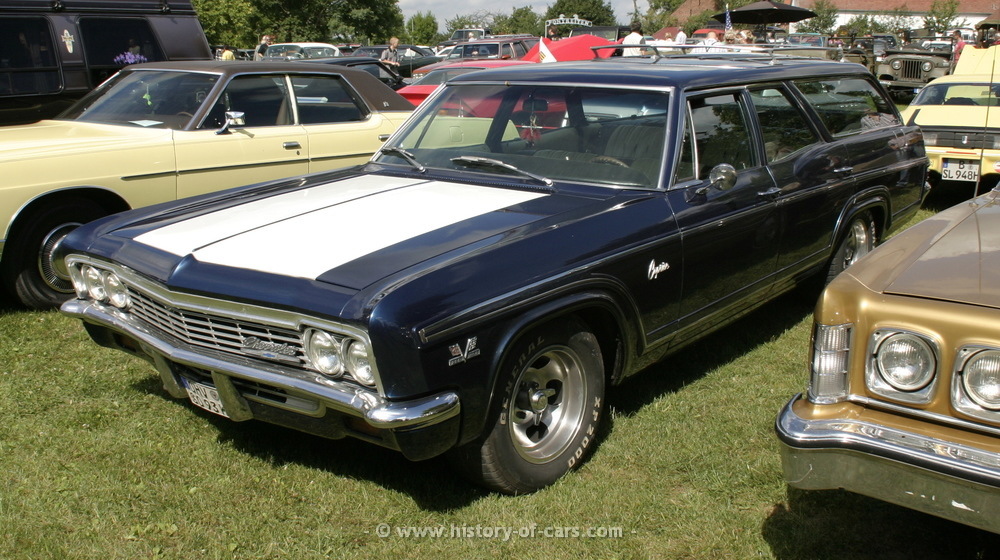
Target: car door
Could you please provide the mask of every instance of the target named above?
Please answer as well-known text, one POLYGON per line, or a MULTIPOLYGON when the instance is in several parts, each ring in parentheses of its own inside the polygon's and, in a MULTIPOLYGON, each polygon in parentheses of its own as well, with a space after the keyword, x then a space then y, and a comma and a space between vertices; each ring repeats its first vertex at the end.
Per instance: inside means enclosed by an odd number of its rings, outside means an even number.
POLYGON ((681 233, 683 248, 683 294, 680 310, 682 338, 694 336, 757 300, 770 287, 777 260, 779 240, 779 224, 776 208, 775 186, 767 169, 761 162, 749 106, 743 89, 689 95, 680 159, 674 184, 667 193, 681 233), (724 164, 731 165, 735 171, 734 181, 713 184, 709 177, 724 164))
POLYGON ((295 96, 298 118, 308 137, 309 161, 307 166, 310 173, 364 163, 382 146, 384 136, 393 133, 399 124, 380 112, 373 112, 341 75, 302 74, 290 76, 295 96))
POLYGON ((230 80, 213 104, 197 131, 176 131, 174 140, 177 165, 177 198, 233 187, 302 174, 309 172, 309 144, 305 129, 295 122, 285 74, 241 74, 230 80), (217 133, 225 122, 225 112, 243 112, 245 124, 232 127, 222 135, 217 133))
POLYGON ((893 215, 904 212, 921 202, 923 181, 923 158, 918 156, 916 150, 922 154, 922 146, 918 141, 920 132, 914 127, 904 128, 895 106, 871 79, 862 76, 843 77, 795 81, 796 87, 802 91, 835 141, 843 145, 847 155, 851 178, 855 181, 855 191, 860 192, 870 191, 890 194, 893 215))
POLYGON ((826 142, 816 126, 802 109, 791 88, 782 84, 772 84, 751 88, 748 93, 760 128, 766 166, 777 188, 776 196, 781 227, 781 239, 778 269, 781 276, 787 278, 826 259, 839 216, 847 201, 853 194, 853 180, 850 175, 849 157, 843 142, 826 142))

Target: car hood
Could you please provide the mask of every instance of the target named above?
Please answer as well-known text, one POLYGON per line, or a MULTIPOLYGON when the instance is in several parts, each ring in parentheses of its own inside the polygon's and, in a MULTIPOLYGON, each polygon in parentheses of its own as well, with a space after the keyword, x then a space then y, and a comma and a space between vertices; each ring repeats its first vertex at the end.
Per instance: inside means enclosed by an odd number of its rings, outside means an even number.
POLYGON ((960 128, 965 129, 977 127, 985 127, 993 129, 1000 129, 1000 107, 986 107, 962 105, 929 105, 927 106, 912 106, 906 109, 903 114, 903 120, 907 123, 927 127, 955 129, 960 128))
POLYGON ((282 192, 240 203, 160 220, 146 221, 147 225, 126 227, 112 235, 129 238, 136 252, 149 251, 168 259, 169 280, 183 282, 184 262, 250 271, 259 276, 281 276, 335 285, 356 291, 399 273, 416 274, 422 268, 440 267, 467 254, 510 241, 515 230, 543 226, 534 225, 554 215, 570 211, 595 201, 581 196, 557 195, 547 190, 501 188, 463 183, 367 174, 282 192))
POLYGON ((164 137, 171 138, 172 130, 89 123, 70 121, 44 120, 39 122, 20 126, 3 127, 0 131, 0 158, 18 160, 34 157, 48 157, 70 153, 87 152, 98 150, 113 150, 123 147, 133 148, 144 143, 155 143, 162 142, 164 137))
POLYGON ((859 271, 848 269, 849 273, 859 278, 871 288, 884 293, 959 302, 975 305, 1000 308, 1000 204, 994 192, 947 210, 920 223, 891 240, 858 263, 859 271))

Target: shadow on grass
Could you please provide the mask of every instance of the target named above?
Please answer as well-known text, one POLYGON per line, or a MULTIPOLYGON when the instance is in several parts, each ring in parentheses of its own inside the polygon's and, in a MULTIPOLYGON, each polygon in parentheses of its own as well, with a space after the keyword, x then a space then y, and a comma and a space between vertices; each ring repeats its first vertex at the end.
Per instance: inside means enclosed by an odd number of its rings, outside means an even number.
POLYGON ((733 323, 649 366, 613 389, 607 402, 623 415, 633 414, 663 395, 676 392, 714 369, 732 361, 760 345, 770 341, 796 325, 812 312, 820 290, 814 285, 810 287, 803 286, 781 296, 733 323))
POLYGON ((158 377, 152 376, 132 385, 135 390, 157 395, 168 401, 175 402, 189 413, 200 415, 218 429, 218 441, 277 467, 287 464, 295 464, 330 473, 342 478, 369 481, 410 496, 420 508, 431 511, 447 511, 463 507, 491 493, 462 478, 442 457, 417 462, 411 461, 398 452, 352 438, 332 440, 255 420, 235 422, 200 409, 184 400, 172 399, 164 391, 158 377))
POLYGON ((774 507, 765 521, 761 532, 777 560, 798 560, 807 558, 816 560, 867 559, 889 560, 932 559, 952 560, 1000 558, 1000 536, 898 506, 844 491, 806 491, 789 488, 787 505, 779 504, 774 507))

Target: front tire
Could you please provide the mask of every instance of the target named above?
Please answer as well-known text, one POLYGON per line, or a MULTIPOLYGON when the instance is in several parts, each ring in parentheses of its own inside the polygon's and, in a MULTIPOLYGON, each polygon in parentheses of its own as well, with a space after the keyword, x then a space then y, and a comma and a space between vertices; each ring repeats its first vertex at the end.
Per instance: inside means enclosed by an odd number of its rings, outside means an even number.
POLYGON ((10 252, 4 255, 3 280, 5 288, 28 308, 45 309, 57 307, 72 296, 73 288, 69 278, 59 273, 55 265, 54 252, 66 235, 81 225, 104 216, 108 213, 99 205, 87 199, 66 199, 39 209, 21 219, 22 226, 12 232, 12 240, 6 244, 10 252))
POLYGON ((839 274, 873 250, 877 242, 877 231, 872 215, 868 212, 864 212, 852 218, 831 260, 826 279, 827 285, 839 274))
POLYGON ((602 354, 597 338, 577 320, 565 320, 538 328, 520 338, 512 348, 500 371, 503 403, 486 438, 469 444, 459 450, 465 469, 478 482, 503 493, 518 494, 533 492, 551 484, 581 463, 596 441, 599 425, 603 418, 605 375, 602 354))

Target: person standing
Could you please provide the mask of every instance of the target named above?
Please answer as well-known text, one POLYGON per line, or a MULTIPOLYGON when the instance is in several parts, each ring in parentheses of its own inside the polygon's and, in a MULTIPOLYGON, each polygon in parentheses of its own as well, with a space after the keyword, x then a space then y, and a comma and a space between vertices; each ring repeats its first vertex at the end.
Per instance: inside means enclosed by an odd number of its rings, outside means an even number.
POLYGON ((959 30, 952 31, 953 44, 953 60, 956 65, 966 44, 959 30))
POLYGON ((684 28, 679 28, 676 36, 674 42, 677 45, 685 45, 687 41, 687 36, 683 29, 684 28))
POLYGON ((399 39, 395 36, 390 38, 387 49, 383 51, 379 59, 386 64, 398 67, 400 63, 401 54, 398 49, 399 39))
MULTIPOLYGON (((637 21, 633 21, 630 26, 631 31, 622 41, 622 45, 637 45, 646 44, 642 32, 641 24, 637 21)), ((643 49, 635 48, 627 48, 623 50, 623 56, 632 57, 643 56, 643 49)))
POLYGON ((260 60, 264 58, 267 49, 273 42, 273 36, 266 34, 261 37, 261 42, 257 47, 255 51, 254 58, 256 60, 260 60))
POLYGON ((223 47, 223 51, 221 55, 221 60, 235 60, 235 56, 231 46, 227 45, 223 47))

